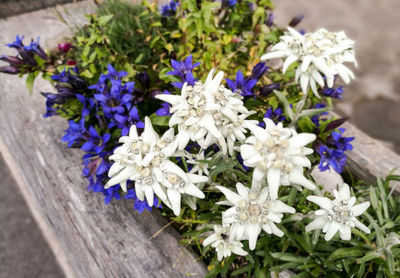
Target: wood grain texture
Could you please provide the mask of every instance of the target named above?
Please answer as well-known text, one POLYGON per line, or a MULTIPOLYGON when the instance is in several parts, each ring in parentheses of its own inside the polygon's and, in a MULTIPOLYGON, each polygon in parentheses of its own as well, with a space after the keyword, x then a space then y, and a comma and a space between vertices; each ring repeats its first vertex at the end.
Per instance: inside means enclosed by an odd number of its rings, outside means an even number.
MULTIPOLYGON (((37 93, 52 90, 46 82, 36 82, 34 95, 29 96, 22 81, 16 76, 0 75, 1 86, 0 93, 0 148, 12 169, 36 213, 49 228, 49 233, 55 237, 74 273, 79 277, 183 277, 191 275, 202 278, 206 272, 204 265, 196 260, 196 255, 178 244, 179 235, 173 228, 167 228, 154 239, 149 238, 167 223, 157 212, 138 214, 132 209, 130 201, 113 203, 105 207, 101 196, 86 191, 86 182, 80 177, 81 169, 81 151, 67 149, 60 139, 66 126, 66 121, 60 118, 43 119, 42 115, 45 111, 44 99, 37 93)), ((374 176, 385 176, 394 168, 400 166, 400 157, 350 124, 345 124, 346 136, 356 136, 353 151, 349 153, 349 167, 361 178, 374 182, 374 176)), ((12 54, 11 50, 5 48, 3 44, 12 41, 16 33, 32 37, 41 36, 42 41, 50 48, 54 43, 54 37, 68 36, 67 28, 59 22, 51 11, 41 11, 36 13, 10 18, 6 21, 0 21, 0 52, 12 54)), ((81 22, 82 16, 88 9, 80 5, 78 9, 71 10, 67 16, 70 22, 81 22)))
MULTIPOLYGON (((388 148, 380 141, 372 138, 350 123, 347 122, 340 126, 346 129, 345 136, 354 136, 355 140, 352 142, 353 150, 347 153, 348 159, 347 164, 354 175, 364 180, 373 184, 376 184, 376 177, 385 178, 393 169, 395 174, 400 174, 400 155, 388 148)), ((400 184, 397 182, 393 182, 393 184, 400 184)), ((396 190, 400 190, 399 186, 396 190)))
MULTIPOLYGON (((158 211, 139 214, 133 209, 131 200, 114 202, 106 206, 101 196, 86 191, 87 182, 81 177, 81 151, 68 149, 60 139, 67 124, 65 120, 57 117, 46 119, 41 116, 45 113, 45 99, 39 95, 39 91, 53 91, 45 81, 36 81, 33 95, 29 97, 23 81, 16 76, 0 75, 0 149, 25 192, 37 214, 49 228, 51 234, 55 237, 64 253, 76 277, 204 277, 206 272, 205 267, 190 250, 179 245, 179 233, 171 227, 167 228, 156 237, 151 239, 154 234, 167 224, 158 211)), ((40 12, 14 17, 1 22, 0 53, 13 54, 12 50, 7 49, 2 45, 15 39, 15 34, 25 35, 28 39, 41 35, 41 41, 47 45, 53 36, 67 35, 67 28, 59 22, 51 11, 40 12)), ((69 12, 68 18, 81 21, 83 13, 87 12, 83 6, 77 6, 69 12)))

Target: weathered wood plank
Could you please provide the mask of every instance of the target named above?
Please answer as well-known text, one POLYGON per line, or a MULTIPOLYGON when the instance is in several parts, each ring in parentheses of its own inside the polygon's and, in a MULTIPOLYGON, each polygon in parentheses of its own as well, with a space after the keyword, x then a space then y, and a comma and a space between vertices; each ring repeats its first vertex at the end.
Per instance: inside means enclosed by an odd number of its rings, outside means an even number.
MULTIPOLYGON (((346 122, 341 126, 346 128, 345 136, 354 136, 355 140, 352 142, 353 146, 353 150, 348 153, 348 165, 354 175, 374 184, 376 183, 376 177, 385 178, 393 169, 395 174, 400 174, 400 155, 388 148, 380 141, 372 138, 350 123, 346 122)), ((400 187, 396 189, 400 191, 400 187)))
MULTIPOLYGON (((45 82, 36 83, 34 96, 28 96, 23 83, 19 78, 2 75, 0 79, 3 85, 0 94, 0 149, 10 166, 42 227, 53 240, 52 246, 65 255, 65 259, 61 263, 68 273, 67 260, 77 277, 182 277, 190 273, 197 273, 198 278, 204 276, 206 268, 200 263, 194 261, 197 257, 177 243, 178 233, 170 227, 154 239, 149 238, 167 222, 157 213, 144 213, 140 216, 131 209, 130 202, 119 202, 105 207, 100 197, 85 190, 86 184, 80 176, 80 152, 67 149, 59 140, 66 123, 62 118, 43 119, 44 107, 44 99, 37 94, 41 90, 51 90, 45 82), (48 231, 44 226, 51 227, 48 231)), ((375 181, 374 176, 384 176, 394 168, 400 166, 400 157, 350 124, 344 124, 348 131, 345 136, 355 136, 354 149, 349 155, 349 166, 359 176, 371 182, 375 181)), ((54 37, 67 36, 66 29, 49 10, 0 21, 0 53, 12 53, 2 45, 12 40, 17 33, 32 37, 40 35, 45 44, 49 47, 54 37)), ((81 22, 86 8, 80 3, 67 7, 79 7, 69 12, 69 22, 81 22)))
MULTIPOLYGON (((178 245, 179 233, 169 226, 156 237, 151 239, 154 234, 167 224, 157 211, 152 213, 146 212, 140 215, 131 208, 132 204, 129 200, 108 205, 104 205, 102 197, 86 191, 86 181, 81 178, 81 151, 68 149, 60 140, 66 125, 65 119, 57 118, 45 119, 41 116, 45 111, 44 99, 38 92, 52 90, 46 82, 40 81, 35 84, 34 94, 29 96, 23 82, 16 76, 0 75, 1 88, 0 97, 0 149, 25 193, 29 203, 47 236, 53 239, 51 246, 66 259, 61 262, 69 277, 106 277, 182 277, 190 276, 203 277, 206 271, 204 266, 190 250, 178 245)), ((25 35, 28 39, 40 35, 42 42, 49 47, 49 40, 57 36, 68 35, 66 26, 59 22, 51 11, 40 11, 33 13, 19 16, 0 21, 0 52, 13 54, 11 50, 4 48, 4 44, 13 40, 16 34, 25 35)), ((68 5, 70 21, 80 22, 85 11, 92 9, 85 3, 68 5)))

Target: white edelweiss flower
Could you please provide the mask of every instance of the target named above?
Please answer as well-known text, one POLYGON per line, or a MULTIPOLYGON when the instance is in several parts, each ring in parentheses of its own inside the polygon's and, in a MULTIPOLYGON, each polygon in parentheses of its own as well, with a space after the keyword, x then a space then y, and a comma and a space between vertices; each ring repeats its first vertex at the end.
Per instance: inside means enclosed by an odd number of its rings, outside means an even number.
POLYGON ((317 196, 308 196, 307 199, 321 207, 321 209, 315 211, 316 218, 311 223, 306 226, 306 232, 314 230, 321 229, 325 234, 325 240, 328 241, 332 239, 335 234, 339 231, 340 237, 343 240, 350 240, 351 236, 351 228, 356 227, 368 234, 370 233, 369 228, 359 221, 356 217, 364 213, 370 205, 370 202, 365 202, 355 205, 356 201, 355 197, 350 195, 350 190, 348 184, 343 184, 339 191, 335 190, 334 191, 335 200, 330 200, 329 198, 317 196))
POLYGON ((304 146, 315 140, 315 134, 307 133, 303 133, 297 134, 294 129, 284 128, 282 123, 275 124, 271 119, 263 118, 266 125, 264 129, 258 126, 252 127, 250 129, 253 135, 249 137, 246 141, 240 148, 240 150, 244 165, 254 168, 252 185, 252 189, 260 188, 266 176, 272 199, 277 199, 279 186, 284 185, 297 184, 302 186, 311 190, 315 190, 315 185, 303 176, 303 168, 312 166, 306 155, 311 154, 313 150, 304 146))
POLYGON ((260 58, 263 60, 278 58, 285 58, 282 70, 284 74, 289 66, 295 62, 299 63, 296 73, 296 81, 300 81, 300 85, 303 92, 307 93, 309 86, 317 97, 319 97, 316 85, 324 87, 325 83, 321 73, 326 77, 327 85, 329 88, 333 88, 334 78, 338 74, 345 83, 349 83, 350 79, 354 79, 354 74, 350 69, 343 65, 346 61, 357 65, 354 54, 354 41, 348 39, 344 32, 329 32, 324 29, 320 29, 313 33, 307 33, 304 36, 289 26, 284 35, 280 37, 280 42, 272 47, 270 53, 265 54, 260 58))
POLYGON ((175 215, 179 216, 181 207, 181 195, 184 194, 193 196, 199 198, 203 199, 205 197, 204 193, 194 184, 204 183, 208 181, 208 177, 189 173, 185 173, 181 168, 174 163, 168 160, 166 160, 161 163, 160 168, 155 168, 154 170, 157 182, 159 182, 166 189, 166 193, 168 200, 175 215))
POLYGON ((230 136, 229 142, 236 141, 247 125, 243 123, 246 117, 255 112, 249 112, 242 102, 242 97, 221 85, 224 75, 222 71, 213 78, 214 69, 210 71, 205 82, 196 82, 194 86, 190 86, 186 82, 183 86, 181 95, 172 95, 160 94, 155 97, 171 104, 170 112, 173 114, 170 119, 169 124, 172 127, 177 125, 178 129, 178 133, 176 137, 175 145, 179 150, 183 150, 191 140, 198 143, 204 150, 213 143, 217 143, 221 150, 225 155, 228 151, 227 141, 223 131, 224 126, 231 124, 235 130, 234 137, 230 136))
POLYGON ((194 155, 189 159, 186 162, 192 165, 193 165, 191 171, 190 169, 190 173, 196 173, 200 175, 202 175, 204 174, 208 176, 209 174, 209 169, 208 162, 204 162, 206 161, 210 161, 211 159, 211 157, 206 158, 204 150, 201 149, 198 154, 194 155))
POLYGON ((200 198, 204 198, 204 194, 193 184, 206 182, 208 177, 191 174, 186 174, 180 167, 168 160, 172 155, 174 135, 173 127, 170 129, 160 138, 153 128, 150 119, 146 116, 144 132, 138 137, 136 126, 132 126, 128 136, 121 137, 120 141, 123 145, 115 149, 113 155, 109 156, 114 162, 110 169, 108 174, 110 179, 105 186, 105 189, 120 183, 123 191, 127 191, 126 184, 128 180, 135 181, 135 191, 138 199, 143 201, 145 198, 151 207, 154 203, 154 193, 168 206, 172 208, 175 214, 179 215, 181 194, 187 194, 200 198))
POLYGON ((240 240, 247 239, 249 240, 249 247, 252 251, 255 248, 258 236, 262 229, 269 234, 274 234, 281 237, 285 234, 274 224, 276 223, 280 223, 284 213, 295 213, 295 209, 278 200, 270 198, 268 187, 264 187, 261 191, 257 191, 251 190, 240 183, 237 183, 236 186, 238 194, 222 186, 216 186, 227 198, 227 202, 224 201, 219 203, 233 206, 222 213, 223 225, 231 225, 230 236, 234 239, 240 240))
POLYGON ((214 232, 203 241, 203 245, 206 246, 211 244, 212 247, 216 249, 217 253, 218 260, 220 261, 224 258, 229 257, 233 253, 241 256, 245 256, 248 254, 243 248, 243 244, 239 241, 234 240, 230 238, 229 233, 229 226, 214 225, 214 232))

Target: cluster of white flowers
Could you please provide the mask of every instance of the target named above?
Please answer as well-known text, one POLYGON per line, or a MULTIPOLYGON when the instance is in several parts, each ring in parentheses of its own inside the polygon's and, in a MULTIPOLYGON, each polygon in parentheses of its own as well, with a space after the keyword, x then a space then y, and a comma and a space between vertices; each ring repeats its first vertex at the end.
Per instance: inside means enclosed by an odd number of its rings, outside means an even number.
POLYGON ((152 206, 154 201, 154 193, 163 202, 172 209, 175 214, 179 216, 181 205, 181 194, 190 195, 199 198, 205 198, 204 194, 195 184, 208 182, 208 177, 191 173, 187 173, 174 163, 169 160, 172 157, 180 155, 172 149, 175 139, 174 134, 174 130, 171 128, 160 138, 153 128, 150 119, 146 116, 144 132, 138 137, 136 126, 132 126, 128 136, 121 137, 120 141, 123 145, 115 149, 113 155, 109 156, 114 162, 108 173, 110 178, 105 187, 106 188, 120 183, 122 190, 127 191, 126 185, 128 180, 135 181, 135 191, 139 200, 144 200, 145 196, 149 205, 152 206))
POLYGON ((222 153, 233 155, 234 151, 234 143, 237 141, 243 142, 246 138, 245 133, 250 126, 256 125, 259 121, 249 120, 245 119, 254 112, 250 111, 243 105, 242 96, 229 90, 221 84, 224 74, 221 70, 214 78, 214 69, 210 71, 205 82, 198 81, 192 86, 185 83, 182 89, 181 95, 174 95, 160 94, 155 97, 171 104, 170 112, 173 114, 169 122, 170 127, 178 126, 178 133, 175 142, 175 147, 182 151, 186 147, 190 140, 196 142, 204 149, 215 143, 220 147, 222 153))
POLYGON ((262 56, 261 60, 277 58, 285 58, 282 71, 285 73, 289 66, 295 62, 299 63, 296 73, 296 82, 300 79, 301 88, 303 92, 307 93, 310 86, 315 95, 319 96, 317 88, 317 84, 323 88, 325 84, 324 79, 321 73, 326 77, 326 83, 329 88, 333 88, 334 78, 338 74, 345 83, 349 83, 350 79, 354 79, 354 75, 352 71, 342 63, 349 62, 357 65, 354 53, 354 42, 348 38, 343 31, 339 32, 329 32, 324 29, 320 29, 313 33, 301 34, 290 26, 287 30, 284 35, 280 37, 280 42, 273 46, 271 52, 262 56))
POLYGON ((355 218, 366 211, 370 205, 370 202, 365 202, 355 205, 356 201, 355 197, 350 195, 350 188, 346 183, 338 190, 340 191, 334 190, 334 200, 330 200, 329 198, 317 196, 308 196, 306 199, 320 206, 322 208, 314 212, 316 218, 309 224, 305 227, 307 232, 313 230, 322 229, 325 234, 325 240, 329 241, 339 230, 341 240, 350 240, 351 236, 351 228, 357 227, 369 235, 370 231, 369 228, 355 218))
MULTIPOLYGON (((299 185, 311 190, 316 189, 315 185, 303 175, 304 169, 312 166, 307 156, 314 151, 306 146, 316 139, 315 133, 298 133, 292 128, 285 128, 282 123, 275 124, 272 120, 264 118, 265 128, 258 127, 258 121, 246 120, 253 112, 246 109, 240 96, 221 85, 224 73, 220 71, 215 77, 212 69, 204 83, 197 81, 194 86, 184 84, 180 95, 157 95, 158 98, 171 104, 170 129, 160 137, 154 130, 149 118, 145 117, 145 129, 139 137, 135 125, 131 129, 129 135, 121 138, 121 144, 110 157, 114 162, 109 172, 110 179, 105 188, 118 184, 126 191, 128 180, 134 181, 136 194, 140 200, 146 199, 149 205, 153 205, 155 195, 179 216, 182 197, 192 209, 196 209, 195 198, 204 198, 203 187, 208 181, 210 157, 205 156, 205 149, 213 144, 217 144, 223 154, 233 156, 239 150, 245 166, 254 167, 251 188, 240 183, 236 184, 237 193, 226 187, 218 185, 215 187, 226 196, 226 201, 219 201, 218 205, 231 206, 222 213, 222 225, 214 225, 214 232, 205 239, 203 245, 215 247, 219 261, 233 254, 244 256, 248 253, 243 248, 242 240, 248 240, 250 250, 254 250, 261 231, 281 237, 285 234, 277 227, 285 213, 293 214, 296 210, 278 199, 280 186, 299 185), (184 157, 185 162, 192 165, 192 169, 187 173, 169 159, 175 157, 184 157), (191 140, 202 147, 198 153, 192 154, 185 150, 191 140), (173 127, 177 126, 178 133, 175 137, 173 127), (252 133, 247 139, 245 134, 248 130, 252 133)), ((341 33, 335 34, 321 30, 309 36, 302 36, 290 28, 290 34, 282 37, 283 42, 277 45, 272 53, 267 54, 267 58, 288 56, 284 66, 284 70, 295 61, 302 61, 300 68, 302 88, 307 88, 309 80, 314 93, 315 85, 312 80, 322 79, 319 70, 327 76, 329 86, 334 74, 338 73, 346 82, 341 65, 327 60, 333 57, 337 60, 350 61, 352 56, 352 43, 341 33), (311 48, 311 40, 315 43, 313 51, 304 51, 311 48), (314 72, 312 78, 304 79, 309 72, 314 72), (327 40, 338 45, 329 48, 327 40), (319 56, 316 49, 324 53, 319 56), (297 56, 291 54, 296 49, 297 56)), ((369 206, 369 201, 355 205, 356 199, 350 196, 350 189, 345 183, 340 190, 334 192, 336 199, 332 201, 326 197, 308 196, 308 200, 322 207, 314 213, 316 217, 306 228, 306 232, 322 228, 326 240, 330 240, 338 231, 343 240, 351 239, 351 227, 357 227, 367 233, 371 231, 355 218, 363 213, 369 206)))
POLYGON ((260 188, 266 177, 270 190, 270 194, 273 199, 278 198, 278 190, 280 185, 298 184, 311 190, 315 190, 315 185, 303 176, 303 167, 311 167, 311 164, 306 155, 311 154, 313 150, 305 146, 316 139, 315 134, 307 133, 303 133, 297 134, 295 130, 291 128, 284 128, 282 123, 275 124, 271 119, 265 118, 265 129, 258 126, 251 127, 252 136, 250 136, 240 148, 241 153, 245 166, 254 167, 252 186, 253 189, 260 188))

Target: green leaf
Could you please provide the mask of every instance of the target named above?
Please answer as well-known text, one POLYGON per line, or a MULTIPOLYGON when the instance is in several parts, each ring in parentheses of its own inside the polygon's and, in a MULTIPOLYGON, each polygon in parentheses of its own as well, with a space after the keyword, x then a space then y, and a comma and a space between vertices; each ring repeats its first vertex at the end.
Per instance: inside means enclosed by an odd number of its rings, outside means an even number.
POLYGON ((381 253, 380 253, 375 250, 371 251, 370 251, 365 254, 365 256, 357 260, 357 264, 359 264, 364 263, 379 257, 381 256, 381 253))
POLYGON ((364 254, 365 254, 365 248, 355 247, 352 247, 348 248, 342 248, 338 249, 332 253, 329 257, 329 260, 333 261, 339 259, 351 257, 358 257, 364 254))
POLYGON ((99 17, 98 20, 98 21, 100 25, 104 25, 114 17, 114 15, 110 14, 112 15, 107 15, 99 17))
POLYGON ((231 276, 234 276, 242 274, 247 272, 252 269, 252 265, 248 264, 248 265, 243 266, 237 269, 231 273, 231 276))
POLYGON ((306 263, 308 260, 308 258, 306 258, 296 255, 288 253, 274 252, 270 253, 270 254, 273 258, 284 261, 298 263, 306 263))
POLYGON ((169 122, 170 116, 157 116, 154 112, 150 117, 150 119, 153 125, 162 126, 168 126, 169 122))
POLYGON ((281 102, 283 105, 285 112, 290 119, 291 120, 293 121, 294 119, 294 114, 290 106, 290 104, 286 97, 282 92, 275 90, 274 89, 274 93, 281 102))
POLYGON ((26 86, 30 94, 34 93, 33 92, 33 86, 35 78, 37 77, 39 73, 36 70, 35 72, 29 73, 26 79, 26 86))
POLYGON ((304 110, 300 113, 300 117, 312 117, 312 116, 320 114, 332 110, 331 107, 323 107, 325 108, 312 109, 308 109, 304 110))
POLYGON ((393 254, 390 250, 386 249, 384 249, 384 253, 386 257, 386 262, 389 269, 390 274, 393 275, 395 271, 395 263, 393 254))

